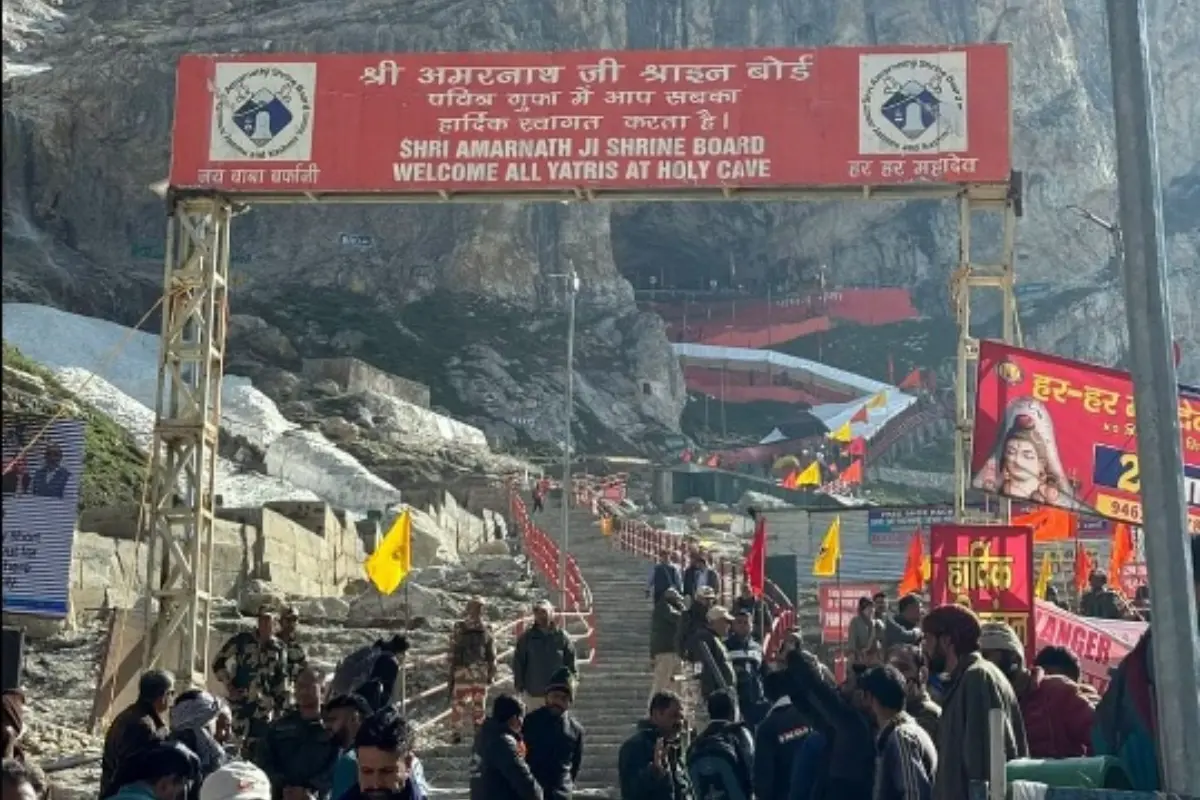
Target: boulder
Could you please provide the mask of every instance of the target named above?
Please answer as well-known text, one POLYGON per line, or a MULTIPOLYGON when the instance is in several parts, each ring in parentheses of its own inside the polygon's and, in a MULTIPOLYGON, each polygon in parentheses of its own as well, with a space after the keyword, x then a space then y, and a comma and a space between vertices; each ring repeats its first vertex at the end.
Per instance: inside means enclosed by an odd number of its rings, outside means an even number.
POLYGON ((373 588, 350 601, 348 615, 344 624, 355 626, 393 625, 398 622, 405 622, 421 617, 433 617, 456 616, 460 612, 442 591, 409 581, 391 595, 382 595, 373 588))

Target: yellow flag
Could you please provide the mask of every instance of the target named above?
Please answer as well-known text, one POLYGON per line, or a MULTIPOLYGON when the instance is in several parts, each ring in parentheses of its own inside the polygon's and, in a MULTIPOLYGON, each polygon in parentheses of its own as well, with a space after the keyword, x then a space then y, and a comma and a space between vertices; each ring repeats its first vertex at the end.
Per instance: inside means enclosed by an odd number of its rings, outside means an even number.
POLYGON ((821 482, 820 464, 816 461, 814 461, 796 477, 794 485, 797 487, 802 486, 819 486, 821 482))
POLYGON ((390 595, 399 587, 411 569, 411 518, 410 509, 406 508, 393 523, 389 531, 375 551, 365 562, 365 567, 368 578, 381 594, 390 595))
POLYGON ((922 559, 922 570, 923 580, 927 585, 930 581, 932 572, 931 567, 931 560, 929 555, 925 554, 922 559))
POLYGON ((1052 566, 1049 552, 1044 552, 1041 562, 1037 579, 1035 585, 1034 593, 1036 598, 1041 599, 1045 599, 1052 577, 1052 566))
POLYGON ((828 434, 828 438, 834 441, 844 443, 848 443, 852 441, 851 423, 848 421, 841 426, 828 434))
POLYGON ((820 549, 813 564, 812 573, 813 577, 834 577, 837 572, 840 559, 840 516, 836 516, 825 535, 820 549))
POLYGON ((866 407, 868 409, 875 410, 885 408, 887 404, 887 399, 886 392, 881 392, 874 396, 867 402, 866 407))

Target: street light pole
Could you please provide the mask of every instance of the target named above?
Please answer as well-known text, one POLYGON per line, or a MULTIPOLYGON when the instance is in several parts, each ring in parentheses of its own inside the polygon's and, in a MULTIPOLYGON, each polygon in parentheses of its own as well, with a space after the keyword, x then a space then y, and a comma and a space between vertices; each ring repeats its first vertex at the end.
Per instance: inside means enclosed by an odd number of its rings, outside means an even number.
POLYGON ((558 581, 560 589, 559 607, 561 611, 567 611, 568 597, 566 578, 568 550, 570 542, 570 501, 572 490, 571 474, 572 458, 572 426, 574 402, 573 398, 574 346, 576 319, 576 297, 580 287, 579 277, 572 269, 569 273, 554 276, 565 278, 568 321, 566 361, 564 444, 562 486, 562 533, 558 556, 558 581))
POLYGON ((1134 387, 1146 554, 1151 596, 1156 599, 1151 621, 1153 667, 1157 692, 1159 762, 1163 769, 1162 790, 1185 795, 1200 795, 1200 674, 1200 656, 1185 503, 1177 386, 1162 244, 1164 236, 1153 96, 1150 78, 1144 0, 1106 0, 1114 102, 1119 206, 1127 319, 1134 387))

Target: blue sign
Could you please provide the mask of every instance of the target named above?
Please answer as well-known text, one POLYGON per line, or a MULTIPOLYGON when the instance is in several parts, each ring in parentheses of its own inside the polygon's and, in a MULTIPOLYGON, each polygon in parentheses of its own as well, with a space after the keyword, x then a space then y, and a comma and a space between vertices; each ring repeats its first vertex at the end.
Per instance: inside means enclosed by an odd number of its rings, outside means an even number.
POLYGON ((919 529, 928 534, 931 525, 951 523, 955 521, 954 507, 950 506, 930 506, 926 507, 878 509, 868 509, 868 541, 872 547, 899 547, 907 545, 914 531, 919 529))
POLYGON ((358 249, 371 249, 373 246, 373 236, 362 234, 351 234, 343 233, 339 235, 339 245, 346 247, 350 247, 358 249))

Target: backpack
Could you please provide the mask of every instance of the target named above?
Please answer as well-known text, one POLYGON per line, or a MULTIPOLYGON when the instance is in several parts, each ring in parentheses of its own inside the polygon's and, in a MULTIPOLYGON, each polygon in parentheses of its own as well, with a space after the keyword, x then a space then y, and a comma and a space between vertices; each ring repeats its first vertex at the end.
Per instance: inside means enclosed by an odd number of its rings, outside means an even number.
POLYGON ((372 645, 355 651, 346 657, 338 664, 329 688, 330 696, 349 694, 355 692, 361 686, 370 680, 375 663, 382 653, 376 646, 372 645))
POLYGON ((741 763, 737 748, 724 732, 699 737, 687 754, 687 769, 693 791, 695 800, 750 800, 749 782, 745 766, 741 763))

